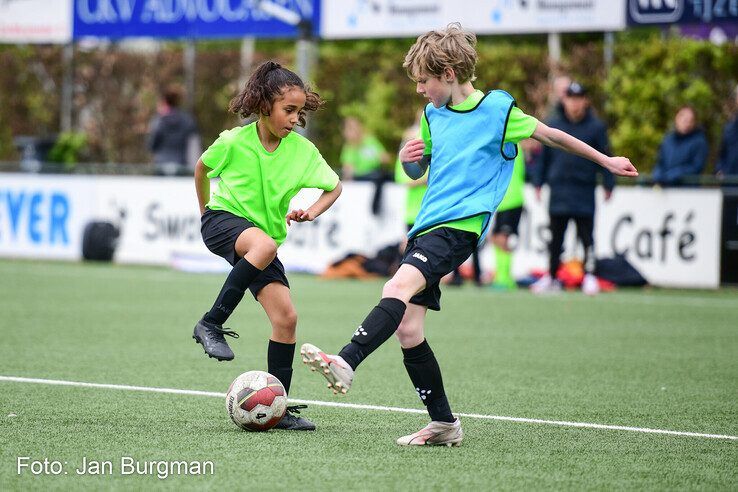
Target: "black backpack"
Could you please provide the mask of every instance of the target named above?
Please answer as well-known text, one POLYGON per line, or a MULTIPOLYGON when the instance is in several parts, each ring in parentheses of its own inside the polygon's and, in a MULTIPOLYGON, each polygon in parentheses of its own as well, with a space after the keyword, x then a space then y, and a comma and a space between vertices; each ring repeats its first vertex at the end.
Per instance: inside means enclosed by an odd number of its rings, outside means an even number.
POLYGON ((640 272, 627 261, 624 255, 617 255, 613 258, 600 259, 596 260, 595 273, 596 276, 614 283, 619 286, 642 286, 647 285, 647 281, 640 273, 640 272))
POLYGON ((85 260, 100 261, 112 261, 120 233, 120 229, 110 222, 94 221, 86 225, 83 232, 82 245, 82 256, 85 260))

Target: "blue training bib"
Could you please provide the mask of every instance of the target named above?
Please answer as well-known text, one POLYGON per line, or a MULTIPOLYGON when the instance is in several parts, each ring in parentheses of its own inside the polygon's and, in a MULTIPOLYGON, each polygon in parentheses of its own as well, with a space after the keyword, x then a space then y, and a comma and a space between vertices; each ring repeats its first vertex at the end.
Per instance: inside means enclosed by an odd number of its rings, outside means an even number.
POLYGON ((483 214, 486 216, 480 242, 486 235, 491 217, 504 196, 511 179, 518 146, 511 143, 504 144, 504 136, 510 112, 516 104, 513 98, 505 90, 490 91, 473 109, 459 111, 449 107, 435 108, 431 103, 426 106, 425 113, 429 126, 433 147, 431 163, 429 168, 428 187, 415 223, 408 236, 412 237, 437 225, 483 214))

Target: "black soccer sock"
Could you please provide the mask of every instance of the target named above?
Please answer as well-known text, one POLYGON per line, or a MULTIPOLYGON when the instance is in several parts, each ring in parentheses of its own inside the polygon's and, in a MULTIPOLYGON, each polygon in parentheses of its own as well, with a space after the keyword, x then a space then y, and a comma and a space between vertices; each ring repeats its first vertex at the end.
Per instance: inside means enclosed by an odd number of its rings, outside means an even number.
POLYGON ((403 348, 404 364, 417 393, 433 421, 454 422, 455 418, 453 416, 444 390, 441 372, 434 354, 428 343, 425 339, 420 345, 407 349, 403 348))
POLYGON ((218 325, 222 325, 226 321, 243 297, 246 290, 251 283, 262 271, 254 266, 243 257, 234 266, 227 278, 215 302, 210 310, 204 317, 204 321, 218 325))
POLYGON ((405 313, 406 305, 402 300, 395 298, 382 298, 379 303, 369 314, 354 334, 350 343, 343 348, 338 354, 354 369, 370 354, 380 346, 395 333, 405 313))
POLYGON ((292 365, 295 348, 295 344, 283 343, 269 340, 268 351, 267 356, 268 372, 278 378, 284 387, 287 394, 289 394, 293 370, 292 365))

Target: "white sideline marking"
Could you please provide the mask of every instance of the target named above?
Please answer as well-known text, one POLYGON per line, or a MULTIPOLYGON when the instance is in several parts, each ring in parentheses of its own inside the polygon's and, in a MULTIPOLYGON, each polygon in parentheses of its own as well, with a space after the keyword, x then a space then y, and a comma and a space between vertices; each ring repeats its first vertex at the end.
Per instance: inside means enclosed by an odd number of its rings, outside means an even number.
MULTIPOLYGON (((613 430, 681 436, 731 440, 738 440, 738 436, 699 433, 646 428, 627 426, 621 426, 590 423, 548 420, 478 414, 458 413, 459 417, 513 422, 543 424, 570 427, 587 428, 613 430)), ((0 376, 0 381, 80 387, 163 393, 224 398, 226 394, 215 392, 167 388, 93 383, 8 376, 0 376)), ((426 410, 362 404, 291 399, 293 403, 340 408, 384 411, 417 414, 425 414, 426 410)))

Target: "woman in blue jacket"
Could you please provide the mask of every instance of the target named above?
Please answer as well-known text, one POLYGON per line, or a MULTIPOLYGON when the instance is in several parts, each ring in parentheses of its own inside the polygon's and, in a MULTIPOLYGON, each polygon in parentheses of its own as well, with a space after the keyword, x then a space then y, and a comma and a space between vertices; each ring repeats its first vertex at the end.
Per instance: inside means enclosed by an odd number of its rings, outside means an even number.
POLYGON ((675 118, 675 129, 666 135, 660 147, 656 164, 653 174, 654 184, 664 186, 679 186, 683 184, 685 176, 697 176, 704 170, 708 154, 708 143, 704 131, 697 126, 697 116, 695 110, 690 106, 683 106, 678 111, 675 118))

